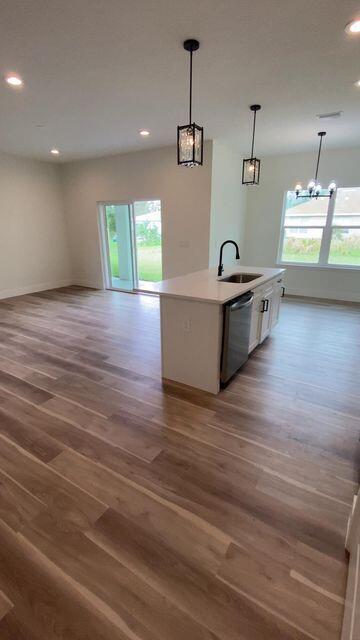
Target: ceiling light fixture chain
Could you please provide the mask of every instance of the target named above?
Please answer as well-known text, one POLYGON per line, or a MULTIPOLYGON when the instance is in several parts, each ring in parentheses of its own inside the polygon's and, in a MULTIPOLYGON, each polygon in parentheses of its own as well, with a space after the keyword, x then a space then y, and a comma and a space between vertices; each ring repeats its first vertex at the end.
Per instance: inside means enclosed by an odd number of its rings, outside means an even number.
POLYGON ((256 107, 259 107, 260 109, 260 105, 253 105, 249 108, 252 109, 254 114, 253 125, 252 143, 251 152, 251 157, 253 157, 254 153, 254 143, 255 139, 256 123, 256 119, 257 111, 260 110, 256 107))
POLYGON ((320 138, 319 148, 318 153, 316 168, 315 175, 315 182, 317 182, 319 166, 321 153, 322 147, 322 142, 323 138, 326 134, 326 132, 319 132, 318 135, 320 138))
POLYGON ((192 93, 193 65, 193 51, 191 48, 190 53, 190 76, 189 97, 189 123, 193 122, 192 121, 192 93))

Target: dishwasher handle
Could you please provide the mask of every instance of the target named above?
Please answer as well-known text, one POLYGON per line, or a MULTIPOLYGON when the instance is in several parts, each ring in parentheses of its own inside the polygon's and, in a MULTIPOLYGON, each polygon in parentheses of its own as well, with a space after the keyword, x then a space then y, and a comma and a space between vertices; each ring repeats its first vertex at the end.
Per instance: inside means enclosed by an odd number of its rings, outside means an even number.
POLYGON ((254 295, 255 294, 251 294, 250 298, 249 298, 243 302, 241 300, 231 305, 230 306, 230 312, 233 312, 245 307, 247 307, 251 305, 253 301, 254 295))

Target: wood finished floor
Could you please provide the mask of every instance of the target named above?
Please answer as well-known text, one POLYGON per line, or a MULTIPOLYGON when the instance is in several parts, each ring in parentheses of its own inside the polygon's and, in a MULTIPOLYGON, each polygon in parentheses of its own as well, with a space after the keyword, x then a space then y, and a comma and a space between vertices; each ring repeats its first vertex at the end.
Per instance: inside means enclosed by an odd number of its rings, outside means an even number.
POLYGON ((359 387, 360 325, 358 308, 284 300, 280 323, 271 338, 256 351, 230 386, 217 397, 169 384, 162 386, 160 376, 159 311, 157 298, 68 288, 0 301, 0 639, 10 640, 339 640, 347 570, 344 548, 345 527, 357 481, 360 410, 359 387))

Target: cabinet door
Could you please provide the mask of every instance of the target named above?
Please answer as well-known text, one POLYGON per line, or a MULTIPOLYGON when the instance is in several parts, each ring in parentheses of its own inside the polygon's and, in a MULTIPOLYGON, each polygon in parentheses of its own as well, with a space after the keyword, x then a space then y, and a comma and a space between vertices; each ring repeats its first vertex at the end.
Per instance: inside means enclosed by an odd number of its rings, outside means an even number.
POLYGON ((262 343, 266 338, 269 334, 271 330, 271 319, 273 302, 273 298, 274 292, 273 287, 266 289, 266 290, 261 300, 260 309, 260 331, 259 342, 262 343))
POLYGON ((278 278, 274 285, 272 300, 272 304, 270 322, 270 328, 271 330, 275 327, 278 322, 279 318, 281 298, 282 294, 283 284, 283 278, 278 278))
POLYGON ((252 310, 250 330, 249 347, 249 353, 253 351, 255 347, 259 344, 260 326, 260 310, 262 306, 262 291, 258 291, 254 290, 254 296, 252 310))
POLYGON ((350 554, 349 568, 347 582, 346 597, 343 624, 341 640, 357 640, 360 636, 360 536, 360 493, 354 497, 352 512, 349 519, 346 541, 346 547, 350 554))

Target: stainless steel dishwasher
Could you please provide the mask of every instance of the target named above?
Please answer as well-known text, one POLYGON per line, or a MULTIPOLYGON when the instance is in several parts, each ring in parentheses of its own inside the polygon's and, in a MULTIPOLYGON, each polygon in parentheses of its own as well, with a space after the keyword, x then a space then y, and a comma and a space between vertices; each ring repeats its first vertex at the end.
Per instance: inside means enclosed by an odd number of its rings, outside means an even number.
POLYGON ((249 342, 251 318, 252 306, 254 295, 251 291, 224 305, 223 332, 221 367, 221 383, 225 384, 248 359, 249 342))

